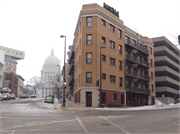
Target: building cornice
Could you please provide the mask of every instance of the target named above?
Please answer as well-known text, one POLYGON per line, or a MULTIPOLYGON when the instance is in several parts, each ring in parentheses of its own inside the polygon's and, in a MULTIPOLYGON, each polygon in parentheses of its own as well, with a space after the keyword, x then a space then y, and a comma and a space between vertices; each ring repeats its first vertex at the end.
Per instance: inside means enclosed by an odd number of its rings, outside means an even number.
POLYGON ((81 21, 81 18, 87 16, 92 16, 90 15, 84 15, 82 14, 91 13, 95 13, 91 15, 93 16, 97 16, 101 18, 110 23, 116 27, 122 30, 123 31, 125 31, 125 33, 137 40, 138 40, 144 43, 145 44, 151 44, 149 45, 154 46, 154 43, 150 42, 151 41, 144 40, 140 38, 139 39, 137 35, 135 35, 127 30, 126 27, 128 28, 128 27, 114 19, 106 14, 102 11, 96 8, 92 8, 94 9, 87 9, 81 10, 79 16, 78 20, 74 34, 75 38, 78 31, 78 27, 81 21), (109 20, 111 21, 108 21, 109 20))

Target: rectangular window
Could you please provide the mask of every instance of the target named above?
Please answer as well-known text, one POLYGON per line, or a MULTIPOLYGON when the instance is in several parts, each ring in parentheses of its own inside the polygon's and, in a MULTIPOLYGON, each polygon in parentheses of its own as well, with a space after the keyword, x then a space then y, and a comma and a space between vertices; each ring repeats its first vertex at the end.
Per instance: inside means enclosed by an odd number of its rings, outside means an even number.
POLYGON ((154 86, 152 84, 152 92, 154 92, 154 86))
POLYGON ((104 73, 102 73, 102 79, 106 80, 104 79, 106 79, 106 74, 104 73))
POLYGON ((92 45, 92 36, 93 35, 89 34, 86 36, 86 41, 87 39, 86 44, 87 45, 92 45))
POLYGON ((118 94, 114 93, 114 98, 115 102, 117 99, 117 95, 118 94))
POLYGON ((122 70, 122 61, 119 61, 119 70, 122 70))
POLYGON ((152 56, 152 48, 150 46, 150 53, 152 56))
POLYGON ((115 31, 115 27, 111 24, 109 24, 109 29, 112 33, 113 32, 115 31))
POLYGON ((123 46, 119 45, 119 54, 122 54, 122 47, 123 46))
POLYGON ((115 42, 114 42, 110 40, 109 45, 110 48, 115 48, 115 42))
POLYGON ((90 72, 86 72, 86 83, 92 83, 92 73, 90 72))
POLYGON ((106 44, 106 38, 104 37, 102 37, 102 43, 105 44, 106 44))
POLYGON ((115 76, 111 75, 110 76, 110 82, 115 83, 115 76))
POLYGON ((16 52, 16 55, 18 55, 18 52, 16 52))
POLYGON ((92 17, 91 16, 86 18, 87 23, 87 27, 91 27, 92 25, 92 17))
POLYGON ((119 80, 119 86, 122 87, 123 83, 122 85, 123 81, 122 77, 120 77, 119 80))
POLYGON ((104 55, 102 55, 102 61, 106 61, 106 56, 104 55))
POLYGON ((136 46, 136 41, 134 40, 132 40, 132 45, 136 46))
POLYGON ((153 72, 151 72, 151 79, 153 79, 153 72))
POLYGON ((125 44, 130 44, 130 38, 127 36, 125 36, 125 44))
POLYGON ((110 57, 110 65, 115 65, 115 59, 110 57))
POLYGON ((104 27, 105 25, 105 20, 102 19, 101 23, 104 27))
POLYGON ((153 67, 153 62, 151 58, 151 67, 153 67))
POLYGON ((143 83, 141 83, 141 89, 143 89, 143 83))
POLYGON ((90 64, 91 62, 92 64, 92 53, 90 52, 91 53, 86 53, 86 63, 90 64))
POLYGON ((119 28, 118 33, 118 38, 119 38, 123 37, 121 35, 122 32, 119 28))

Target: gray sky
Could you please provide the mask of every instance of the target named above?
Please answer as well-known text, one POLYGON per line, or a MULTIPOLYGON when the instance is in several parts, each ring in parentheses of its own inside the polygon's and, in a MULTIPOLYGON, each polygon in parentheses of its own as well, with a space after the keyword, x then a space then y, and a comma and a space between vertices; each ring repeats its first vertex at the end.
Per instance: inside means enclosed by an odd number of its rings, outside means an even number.
POLYGON ((75 28, 77 23, 78 17, 83 4, 97 3, 102 7, 104 2, 115 9, 119 12, 120 19, 123 20, 125 25, 135 31, 142 35, 150 38, 155 37, 162 36, 166 36, 171 42, 176 43, 174 39, 168 34, 170 33, 176 36, 176 33, 180 34, 180 0, 64 0, 11 0, 0 0, 0 45, 20 50, 25 52, 25 59, 18 61, 17 74, 21 75, 25 79, 25 83, 33 76, 40 76, 40 72, 45 60, 50 54, 53 45, 54 52, 58 59, 62 62, 61 65, 63 64, 64 52, 64 38, 58 37, 61 35, 66 35, 67 50, 69 45, 72 45, 73 41, 75 28))

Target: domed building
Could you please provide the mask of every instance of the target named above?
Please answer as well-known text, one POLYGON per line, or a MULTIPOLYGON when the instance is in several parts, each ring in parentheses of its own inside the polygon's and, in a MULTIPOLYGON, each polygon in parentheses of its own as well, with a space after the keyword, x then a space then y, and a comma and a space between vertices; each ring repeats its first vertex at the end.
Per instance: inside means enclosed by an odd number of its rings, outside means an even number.
POLYGON ((42 85, 41 88, 38 93, 38 98, 43 98, 47 95, 54 95, 55 91, 55 85, 57 81, 57 79, 60 74, 60 62, 56 56, 54 55, 54 51, 52 48, 51 52, 50 56, 49 56, 45 59, 43 67, 41 71, 41 81, 42 85))

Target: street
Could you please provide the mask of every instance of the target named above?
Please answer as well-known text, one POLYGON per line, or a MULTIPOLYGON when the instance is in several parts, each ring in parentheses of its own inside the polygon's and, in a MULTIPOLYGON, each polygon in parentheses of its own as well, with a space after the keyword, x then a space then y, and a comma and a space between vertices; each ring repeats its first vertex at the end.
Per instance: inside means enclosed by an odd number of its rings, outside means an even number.
POLYGON ((117 133, 128 134, 143 133, 153 133, 151 134, 157 133, 180 134, 179 108, 166 109, 156 110, 151 110, 129 111, 114 111, 80 110, 56 110, 53 108, 53 104, 43 102, 43 99, 31 98, 28 99, 20 99, 8 101, 4 101, 0 102, 0 134, 42 134, 46 133, 48 134, 71 133, 117 133))

